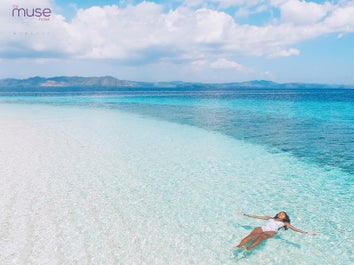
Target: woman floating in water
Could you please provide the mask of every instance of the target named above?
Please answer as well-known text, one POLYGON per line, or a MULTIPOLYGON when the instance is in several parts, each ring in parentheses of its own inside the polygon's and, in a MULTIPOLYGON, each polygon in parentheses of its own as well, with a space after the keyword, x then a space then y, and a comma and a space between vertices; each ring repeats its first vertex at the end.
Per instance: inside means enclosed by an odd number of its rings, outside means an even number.
POLYGON ((245 250, 249 250, 260 244, 264 240, 273 237, 277 232, 280 228, 284 228, 286 230, 289 228, 297 232, 308 234, 314 236, 317 234, 312 232, 307 232, 297 228, 290 224, 290 219, 288 215, 287 215, 285 211, 281 211, 273 217, 267 216, 258 216, 244 213, 240 213, 240 215, 258 219, 267 220, 266 224, 264 226, 255 228, 248 236, 241 240, 241 242, 235 247, 240 248, 245 250), (254 239, 254 241, 247 247, 245 245, 254 239))

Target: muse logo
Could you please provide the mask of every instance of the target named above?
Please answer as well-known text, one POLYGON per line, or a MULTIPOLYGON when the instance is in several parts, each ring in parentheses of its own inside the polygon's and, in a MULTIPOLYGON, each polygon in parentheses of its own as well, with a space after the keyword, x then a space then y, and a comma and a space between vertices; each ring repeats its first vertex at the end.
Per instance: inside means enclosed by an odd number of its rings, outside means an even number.
POLYGON ((12 17, 26 17, 30 18, 32 17, 37 18, 44 21, 49 20, 50 17, 52 13, 52 10, 49 8, 22 8, 16 5, 14 5, 12 9, 12 17))

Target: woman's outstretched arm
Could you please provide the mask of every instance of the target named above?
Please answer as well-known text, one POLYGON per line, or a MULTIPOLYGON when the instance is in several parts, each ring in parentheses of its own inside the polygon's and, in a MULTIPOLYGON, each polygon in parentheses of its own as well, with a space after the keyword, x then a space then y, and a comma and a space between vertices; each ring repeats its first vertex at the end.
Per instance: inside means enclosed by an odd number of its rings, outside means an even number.
POLYGON ((314 236, 317 234, 313 232, 308 232, 297 228, 292 225, 289 223, 285 223, 286 226, 294 231, 302 233, 307 234, 314 236))
POLYGON ((272 218, 273 217, 267 216, 258 216, 250 214, 247 214, 242 212, 238 214, 242 216, 246 216, 248 217, 257 219, 268 220, 272 218))

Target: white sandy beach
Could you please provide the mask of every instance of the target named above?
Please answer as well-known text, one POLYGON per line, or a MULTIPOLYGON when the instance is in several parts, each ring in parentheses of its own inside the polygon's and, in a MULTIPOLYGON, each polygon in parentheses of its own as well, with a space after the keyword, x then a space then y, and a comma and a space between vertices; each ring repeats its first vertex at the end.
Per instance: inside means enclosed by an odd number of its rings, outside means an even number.
MULTIPOLYGON (((0 204, 0 264, 168 264, 198 264, 198 258, 191 257, 191 252, 198 251, 213 262, 214 254, 201 246, 196 236, 195 248, 188 249, 191 233, 188 226, 183 229, 173 226, 177 224, 187 226, 175 219, 176 210, 170 209, 164 197, 169 196, 162 188, 167 183, 160 183, 150 174, 155 171, 166 171, 167 167, 145 168, 148 164, 140 160, 142 155, 149 163, 166 155, 162 146, 148 146, 158 129, 146 128, 143 120, 138 118, 139 123, 130 124, 125 130, 125 124, 129 123, 130 116, 120 115, 121 120, 115 120, 116 116, 109 117, 101 122, 100 118, 111 113, 99 110, 84 110, 77 115, 76 109, 48 108, 49 113, 45 113, 47 107, 19 106, 9 106, 2 109, 0 117, 0 204), (110 118, 112 128, 109 134, 101 125, 107 128, 110 118), (170 228, 176 231, 172 237, 170 228), (138 152, 148 152, 142 154, 137 158, 138 152), (155 148, 162 153, 155 153, 155 148)), ((161 145, 172 140, 167 136, 161 141, 161 145)), ((188 183, 181 183, 188 188, 188 183)))
POLYGON ((1 116, 0 121, 0 193, 1 199, 0 226, 0 264, 97 264, 97 260, 101 264, 120 264, 117 257, 123 257, 119 251, 120 246, 116 239, 118 235, 123 238, 129 230, 119 211, 106 197, 104 183, 98 176, 103 172, 94 172, 94 163, 99 161, 103 157, 98 157, 92 162, 92 152, 95 147, 92 142, 84 144, 64 128, 60 128, 61 124, 46 123, 41 120, 34 119, 44 117, 27 115, 18 116, 14 115, 10 117, 1 116))
POLYGON ((107 109, 29 105, 2 104, 0 110, 0 265, 97 264, 177 265, 192 264, 256 264, 262 260, 271 264, 288 264, 296 259, 301 264, 334 264, 336 256, 327 254, 331 250, 349 260, 350 254, 339 237, 351 238, 349 224, 336 218, 336 211, 350 211, 350 205, 327 199, 329 193, 342 194, 337 183, 327 183, 324 188, 321 169, 313 168, 282 154, 271 154, 262 149, 201 129, 151 119, 107 109), (310 238, 298 233, 290 232, 281 233, 280 238, 272 240, 246 258, 239 261, 230 249, 255 226, 261 224, 253 220, 239 218, 234 214, 238 211, 252 211, 256 213, 271 213, 281 208, 291 209, 298 217, 293 219, 295 225, 318 232, 319 236, 310 238), (317 215, 309 219, 307 215, 310 211, 322 213, 330 212, 326 219, 317 215), (297 180, 298 175, 306 175, 303 182, 297 180), (326 234, 320 235, 325 228, 326 234))

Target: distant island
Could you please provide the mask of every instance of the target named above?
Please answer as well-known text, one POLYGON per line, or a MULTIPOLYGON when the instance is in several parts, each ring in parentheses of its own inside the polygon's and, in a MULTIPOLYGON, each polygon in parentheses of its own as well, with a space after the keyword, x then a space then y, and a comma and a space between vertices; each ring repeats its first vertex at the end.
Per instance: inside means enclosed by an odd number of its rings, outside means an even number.
POLYGON ((199 83, 175 81, 171 82, 139 82, 122 80, 109 76, 98 77, 60 76, 56 77, 47 78, 41 77, 33 77, 25 79, 16 79, 10 78, 4 79, 0 79, 0 92, 82 92, 109 91, 132 90, 147 88, 154 89, 158 89, 199 90, 222 89, 222 90, 239 88, 270 89, 289 89, 296 88, 313 89, 324 88, 333 89, 337 88, 348 89, 354 89, 354 85, 337 85, 319 84, 297 83, 280 83, 264 80, 256 80, 245 82, 221 83, 199 83))

